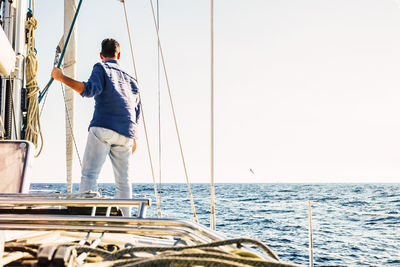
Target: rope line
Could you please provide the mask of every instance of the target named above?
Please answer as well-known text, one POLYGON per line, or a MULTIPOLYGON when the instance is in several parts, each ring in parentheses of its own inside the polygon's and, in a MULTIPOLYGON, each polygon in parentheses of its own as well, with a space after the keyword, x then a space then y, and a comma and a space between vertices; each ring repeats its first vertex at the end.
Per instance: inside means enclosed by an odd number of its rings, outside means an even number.
POLYGON ((158 29, 157 24, 154 8, 152 0, 149 0, 151 6, 154 24, 157 35, 157 39, 159 46, 160 55, 167 87, 168 89, 168 93, 172 111, 175 127, 179 145, 182 162, 185 174, 188 190, 191 206, 192 208, 193 218, 195 222, 198 222, 192 195, 188 176, 183 150, 176 117, 171 90, 167 73, 166 68, 163 52, 158 29))
MULTIPOLYGON (((152 176, 154 189, 156 200, 158 215, 160 217, 162 217, 160 201, 158 195, 157 187, 156 183, 155 176, 151 154, 150 146, 147 129, 146 124, 141 96, 139 89, 138 90, 139 100, 141 104, 140 106, 144 128, 148 154, 152 176)), ((139 84, 134 54, 131 37, 129 24, 127 14, 125 0, 120 0, 123 4, 126 24, 128 35, 132 60, 134 68, 135 75, 137 83, 139 84)))

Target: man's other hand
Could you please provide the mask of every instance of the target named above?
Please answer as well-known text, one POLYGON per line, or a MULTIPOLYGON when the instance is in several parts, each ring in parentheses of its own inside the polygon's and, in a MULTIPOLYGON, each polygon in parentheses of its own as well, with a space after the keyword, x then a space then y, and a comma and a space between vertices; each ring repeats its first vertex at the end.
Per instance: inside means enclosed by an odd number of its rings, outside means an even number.
POLYGON ((136 148, 136 141, 137 140, 133 139, 132 153, 133 154, 135 152, 136 148))
POLYGON ((51 75, 55 80, 60 81, 61 81, 64 75, 63 74, 62 70, 60 68, 54 67, 52 71, 51 75))

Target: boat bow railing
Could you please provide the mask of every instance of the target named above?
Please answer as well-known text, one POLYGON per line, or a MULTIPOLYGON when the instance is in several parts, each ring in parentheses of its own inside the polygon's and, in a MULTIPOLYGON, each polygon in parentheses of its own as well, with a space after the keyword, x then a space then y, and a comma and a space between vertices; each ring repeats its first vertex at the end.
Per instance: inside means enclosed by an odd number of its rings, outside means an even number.
POLYGON ((51 196, 47 196, 44 194, 4 194, 0 194, 0 210, 4 209, 27 208, 27 212, 33 208, 48 207, 92 207, 92 215, 95 215, 96 209, 98 207, 105 207, 109 208, 114 207, 138 206, 137 217, 140 218, 145 218, 147 207, 151 207, 151 199, 146 198, 130 199, 93 198, 94 194, 89 193, 87 194, 80 194, 81 198, 62 198, 54 197, 58 194, 51 194, 51 196))

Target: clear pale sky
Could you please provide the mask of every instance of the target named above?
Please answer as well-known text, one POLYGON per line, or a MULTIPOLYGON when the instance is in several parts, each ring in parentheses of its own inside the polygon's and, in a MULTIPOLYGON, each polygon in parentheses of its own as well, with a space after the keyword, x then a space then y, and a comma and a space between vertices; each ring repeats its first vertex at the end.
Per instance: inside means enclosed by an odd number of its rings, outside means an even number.
MULTIPOLYGON (((215 182, 400 182, 400 10, 398 1, 390 0, 250 0, 215 0, 215 182)), ((159 0, 161 37, 190 179, 191 182, 210 182, 210 0, 159 0)), ((122 4, 116 0, 84 0, 78 20, 78 48, 77 79, 83 81, 88 79, 93 65, 99 60, 100 42, 107 37, 113 37, 121 43, 121 65, 133 74, 122 4)), ((155 169, 158 182, 158 116, 157 83, 157 44, 149 0, 126 0, 133 37, 139 80, 155 169)), ((60 84, 55 82, 51 87, 42 118, 42 127, 45 140, 43 153, 34 163, 33 182, 65 182, 65 135, 64 108, 60 84)), ((39 65, 39 83, 43 87, 49 78, 56 46, 63 32, 63 0, 36 0, 35 13, 39 26, 36 35, 39 65)), ((162 127, 162 182, 185 182, 165 83, 162 75, 161 97, 162 127)), ((84 99, 76 93, 75 136, 81 158, 84 152, 88 125, 92 116, 94 99, 84 99)), ((135 157, 134 182, 152 182, 143 129, 135 157)), ((114 182, 111 166, 108 160, 100 176, 102 182, 114 182)), ((80 181, 80 166, 75 157, 73 182, 80 181)))

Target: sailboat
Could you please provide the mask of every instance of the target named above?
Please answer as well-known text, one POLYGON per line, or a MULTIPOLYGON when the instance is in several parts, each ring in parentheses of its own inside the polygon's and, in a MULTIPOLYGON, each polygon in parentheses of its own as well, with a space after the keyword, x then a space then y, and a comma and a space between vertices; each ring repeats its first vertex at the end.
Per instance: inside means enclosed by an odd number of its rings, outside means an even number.
MULTIPOLYGON (((101 197, 95 191, 79 194, 71 192, 71 164, 67 169, 68 193, 50 192, 29 192, 29 177, 33 167, 33 159, 40 145, 39 101, 45 97, 45 89, 39 92, 37 84, 34 80, 36 65, 34 55, 32 31, 35 27, 32 14, 29 10, 27 0, 15 1, 1 1, 4 22, 0 28, 1 115, 0 120, 0 133, 4 140, 0 142, 0 171, 2 182, 0 186, 0 257, 2 266, 182 266, 296 266, 281 262, 277 254, 266 245, 256 240, 248 238, 239 238, 227 239, 215 230, 215 220, 211 220, 211 229, 189 220, 157 217, 153 218, 146 217, 146 209, 152 204, 149 198, 117 199, 101 197), (137 208, 136 216, 122 217, 119 207, 132 206, 137 208), (30 137, 28 141, 23 138, 30 137)), ((56 64, 61 65, 64 56, 64 72, 71 77, 75 76, 76 48, 76 30, 74 26, 82 1, 77 6, 75 1, 65 0, 65 25, 64 37, 59 45, 57 60, 56 64)), ((67 90, 66 95, 67 131, 71 131, 67 136, 67 161, 72 162, 73 137, 71 133, 73 124, 72 109, 72 94, 67 90)))

